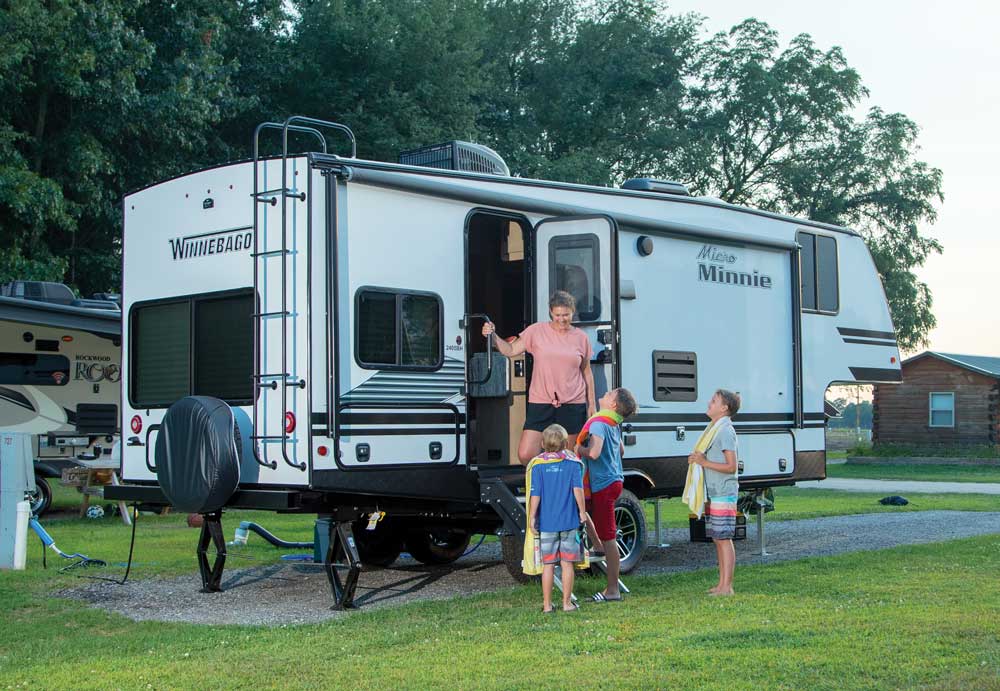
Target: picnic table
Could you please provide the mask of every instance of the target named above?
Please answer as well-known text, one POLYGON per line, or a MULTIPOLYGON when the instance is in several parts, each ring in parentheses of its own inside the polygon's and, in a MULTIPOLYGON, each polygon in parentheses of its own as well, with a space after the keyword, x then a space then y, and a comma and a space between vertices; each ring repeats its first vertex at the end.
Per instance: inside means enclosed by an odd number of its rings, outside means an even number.
MULTIPOLYGON (((111 485, 116 486, 120 484, 120 480, 118 476, 119 460, 115 458, 110 457, 91 460, 73 459, 74 466, 63 469, 60 484, 74 487, 83 495, 80 510, 80 518, 85 517, 90 504, 91 497, 104 498, 104 486, 111 485)), ((118 505, 120 514, 125 525, 131 526, 132 520, 124 501, 119 501, 118 505)))

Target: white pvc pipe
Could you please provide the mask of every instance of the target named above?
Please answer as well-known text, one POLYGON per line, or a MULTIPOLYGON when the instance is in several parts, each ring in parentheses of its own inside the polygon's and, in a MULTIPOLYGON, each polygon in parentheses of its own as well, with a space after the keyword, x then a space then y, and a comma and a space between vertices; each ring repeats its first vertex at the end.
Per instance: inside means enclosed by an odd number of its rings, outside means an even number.
POLYGON ((30 503, 27 501, 21 501, 16 506, 16 513, 15 536, 13 566, 13 570, 25 570, 26 566, 27 536, 28 526, 31 513, 30 503))

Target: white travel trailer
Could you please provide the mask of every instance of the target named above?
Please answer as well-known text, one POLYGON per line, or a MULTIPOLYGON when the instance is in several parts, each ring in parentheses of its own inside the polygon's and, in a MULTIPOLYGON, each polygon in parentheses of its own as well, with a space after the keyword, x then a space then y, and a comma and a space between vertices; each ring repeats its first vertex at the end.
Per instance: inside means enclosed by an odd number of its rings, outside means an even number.
POLYGON ((645 521, 638 499, 680 495, 692 446, 706 423, 705 406, 717 387, 740 391, 740 487, 753 489, 825 477, 824 393, 831 382, 899 382, 899 359, 891 318, 877 272, 863 239, 855 231, 689 196, 682 185, 641 179, 617 189, 509 177, 496 153, 459 142, 406 155, 423 166, 357 160, 350 130, 340 125, 298 117, 259 127, 282 130, 284 156, 234 163, 195 172, 133 192, 124 199, 124 319, 123 424, 134 431, 122 454, 123 487, 112 489, 116 498, 162 502, 156 438, 169 406, 189 395, 211 396, 232 405, 239 432, 238 483, 219 505, 313 512, 331 517, 328 569, 338 604, 348 604, 357 574, 355 539, 363 560, 390 563, 403 546, 424 561, 457 559, 473 532, 500 532, 513 570, 519 570, 524 475, 515 451, 524 418, 530 363, 492 353, 479 333, 486 314, 506 337, 547 316, 548 296, 565 288, 578 299, 577 325, 592 340, 598 393, 618 385, 631 389, 641 407, 624 426, 626 481, 619 514, 626 569, 638 562, 645 542, 645 521), (319 129, 350 134, 352 156, 327 154, 319 129), (288 137, 317 136, 322 151, 289 156, 288 137), (441 150, 454 170, 427 167, 441 150))
POLYGON ((45 477, 58 477, 57 462, 77 458, 88 460, 110 455, 119 436, 121 353, 121 312, 113 302, 75 301, 87 306, 46 302, 46 293, 58 289, 72 295, 64 285, 32 282, 14 282, 0 297, 0 427, 5 431, 33 434, 38 493, 34 508, 36 513, 45 512, 52 498, 45 477))

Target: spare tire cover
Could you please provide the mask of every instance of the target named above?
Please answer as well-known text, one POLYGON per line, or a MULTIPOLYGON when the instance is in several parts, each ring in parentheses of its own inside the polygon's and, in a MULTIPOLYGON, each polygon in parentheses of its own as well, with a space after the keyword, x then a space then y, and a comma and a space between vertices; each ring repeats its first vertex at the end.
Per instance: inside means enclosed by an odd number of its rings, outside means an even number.
POLYGON ((225 402, 211 397, 189 396, 174 403, 167 411, 156 439, 155 460, 158 479, 165 496, 176 510, 192 513, 208 513, 220 510, 236 490, 240 475, 240 451, 234 432, 235 422, 232 410, 225 402))

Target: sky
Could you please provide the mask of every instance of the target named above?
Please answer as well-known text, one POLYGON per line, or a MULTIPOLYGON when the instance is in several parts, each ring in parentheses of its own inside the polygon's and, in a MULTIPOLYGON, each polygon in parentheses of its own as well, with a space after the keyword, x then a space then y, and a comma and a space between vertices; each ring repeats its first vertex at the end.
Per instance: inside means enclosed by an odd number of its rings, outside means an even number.
POLYGON ((929 335, 931 351, 1000 356, 1000 161, 1000 3, 977 0, 930 1, 924 0, 841 0, 836 3, 792 2, 781 0, 670 0, 669 9, 672 14, 693 12, 704 16, 706 33, 723 32, 751 15, 777 29, 783 49, 796 34, 809 33, 819 49, 841 46, 848 64, 859 72, 870 93, 860 113, 872 106, 905 114, 921 128, 917 158, 943 171, 944 202, 938 205, 937 222, 922 227, 922 233, 939 239, 944 248, 943 254, 932 256, 916 275, 930 287, 938 325, 929 335))

